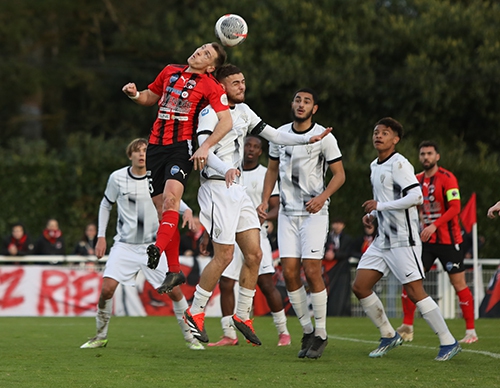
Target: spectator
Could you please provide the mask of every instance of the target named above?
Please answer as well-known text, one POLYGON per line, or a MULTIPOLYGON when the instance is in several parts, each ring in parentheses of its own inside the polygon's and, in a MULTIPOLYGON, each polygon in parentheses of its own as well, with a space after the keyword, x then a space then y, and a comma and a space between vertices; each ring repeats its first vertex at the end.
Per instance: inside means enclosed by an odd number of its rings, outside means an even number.
POLYGON ((362 254, 366 251, 373 241, 376 235, 376 230, 375 225, 371 224, 369 225, 364 225, 363 229, 364 231, 363 235, 355 239, 353 243, 353 250, 352 255, 355 257, 360 258, 362 254))
POLYGON ((26 232, 24 227, 21 223, 17 223, 12 226, 12 230, 11 235, 5 238, 2 248, 1 255, 12 256, 23 256, 31 254, 33 252, 34 246, 32 243, 30 238, 26 232))
POLYGON ((80 241, 76 245, 73 250, 72 254, 84 256, 95 255, 95 248, 97 241, 97 228, 95 223, 88 223, 85 229, 85 232, 80 241))
POLYGON ((41 255, 65 255, 65 246, 64 239, 62 235, 62 232, 59 228, 59 224, 57 220, 52 218, 47 221, 46 227, 38 239, 35 244, 34 250, 34 254, 41 255))
POLYGON ((353 238, 344 232, 345 225, 345 221, 338 217, 332 220, 331 226, 331 230, 327 237, 324 260, 331 261, 335 260, 339 261, 348 260, 352 254, 353 238))

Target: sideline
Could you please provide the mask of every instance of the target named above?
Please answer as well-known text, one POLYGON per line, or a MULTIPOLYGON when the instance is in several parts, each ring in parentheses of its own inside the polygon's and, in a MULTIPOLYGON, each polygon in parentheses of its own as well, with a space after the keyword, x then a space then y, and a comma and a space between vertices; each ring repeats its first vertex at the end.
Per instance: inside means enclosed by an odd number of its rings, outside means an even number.
MULTIPOLYGON (((328 335, 328 338, 336 340, 356 342, 361 343, 373 344, 378 345, 379 341, 364 340, 353 338, 341 337, 333 335, 328 335)), ((491 352, 469 349, 462 347, 462 352, 467 353, 479 354, 497 359, 500 359, 500 354, 491 352)), ((405 342, 403 347, 410 347, 422 349, 437 350, 437 347, 433 347, 416 345, 405 342)))

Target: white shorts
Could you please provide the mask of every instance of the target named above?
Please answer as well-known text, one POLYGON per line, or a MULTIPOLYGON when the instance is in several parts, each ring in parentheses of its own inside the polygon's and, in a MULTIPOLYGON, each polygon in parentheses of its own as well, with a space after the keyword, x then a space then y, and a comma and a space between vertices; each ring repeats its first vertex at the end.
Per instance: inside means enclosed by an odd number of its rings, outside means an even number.
POLYGON ((111 278, 117 281, 123 285, 131 286, 135 286, 135 279, 139 270, 141 269, 147 281, 156 289, 161 285, 165 277, 167 270, 167 265, 164 253, 160 259, 158 267, 154 270, 147 267, 148 255, 147 257, 146 249, 149 244, 131 244, 119 242, 115 242, 110 251, 104 271, 103 277, 111 278))
MULTIPOLYGON (((259 276, 265 274, 272 274, 275 272, 273 264, 272 251, 271 246, 269 240, 267 236, 267 231, 262 232, 262 228, 260 235, 260 244, 262 252, 262 258, 261 263, 259 269, 259 276)), ((243 263, 244 259, 243 254, 240 249, 236 243, 234 251, 233 259, 229 265, 226 268, 222 274, 222 276, 238 281, 240 273, 243 263)))
POLYGON ((235 234, 241 232, 252 229, 260 229, 260 224, 255 207, 247 193, 245 187, 238 184, 234 184, 227 188, 225 181, 213 180, 208 180, 202 183, 198 191, 198 202, 200 206, 200 212, 199 217, 202 224, 208 232, 215 243, 231 245, 235 244, 235 234))
POLYGON ((361 257, 356 269, 366 269, 375 270, 382 273, 386 276, 391 271, 402 285, 408 283, 425 278, 424 269, 421 258, 422 246, 402 247, 387 249, 380 249, 372 243, 361 257))
POLYGON ((328 232, 328 215, 313 214, 306 216, 288 216, 280 212, 278 218, 278 245, 281 258, 323 259, 326 240, 328 232))

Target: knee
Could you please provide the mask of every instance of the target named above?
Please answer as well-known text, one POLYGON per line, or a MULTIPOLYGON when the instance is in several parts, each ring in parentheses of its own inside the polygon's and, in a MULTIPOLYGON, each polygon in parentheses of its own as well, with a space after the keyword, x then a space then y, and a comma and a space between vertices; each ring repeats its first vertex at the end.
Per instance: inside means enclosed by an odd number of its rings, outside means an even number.
POLYGON ((112 298, 114 294, 115 288, 108 285, 103 284, 101 291, 101 297, 100 297, 102 301, 108 300, 112 298))
POLYGON ((364 286, 358 282, 354 281, 353 285, 352 286, 352 290, 355 295, 358 299, 361 299, 365 297, 369 296, 369 294, 364 286))

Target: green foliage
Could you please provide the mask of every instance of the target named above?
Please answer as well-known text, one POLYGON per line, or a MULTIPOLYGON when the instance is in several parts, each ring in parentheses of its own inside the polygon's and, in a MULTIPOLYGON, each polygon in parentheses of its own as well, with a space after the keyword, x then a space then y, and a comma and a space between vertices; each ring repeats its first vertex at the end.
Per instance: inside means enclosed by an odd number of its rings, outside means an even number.
MULTIPOLYGON (((407 156, 411 159, 419 142, 428 137, 443 143, 443 165, 455 172, 461 185, 463 201, 474 191, 478 194, 479 231, 488 239, 483 254, 497 257, 495 222, 484 219, 485 210, 498 199, 498 149, 500 141, 500 3, 479 0, 463 1, 404 0, 322 0, 307 2, 295 0, 181 1, 149 0, 145 3, 129 0, 70 2, 62 0, 19 0, 0 2, 0 42, 2 49, 0 76, 4 93, 0 94, 0 115, 2 119, 1 158, 4 168, 0 174, 6 206, 0 212, 0 232, 7 232, 7 224, 21 216, 32 230, 40 230, 47 216, 55 214, 71 227, 80 228, 95 214, 108 173, 124 163, 98 164, 101 157, 121 159, 124 145, 134 137, 147 137, 157 109, 136 106, 120 90, 125 83, 133 81, 143 90, 167 63, 183 63, 198 45, 215 39, 212 26, 222 14, 230 12, 241 14, 249 24, 249 37, 243 44, 227 50, 230 61, 243 69, 247 80, 247 102, 266 121, 275 126, 289 121, 290 102, 294 91, 305 86, 316 88, 320 96, 320 108, 316 116, 317 122, 333 126, 346 160, 347 182, 332 201, 332 213, 349 210, 349 226, 355 229, 361 215, 361 203, 369 196, 368 163, 374 157, 369 134, 375 121, 384 116, 391 116, 401 121, 406 129, 407 156), (31 117, 20 108, 39 108, 40 116, 31 117), (41 125, 41 136, 30 132, 36 125, 41 125), (45 142, 24 142, 41 137, 45 142), (86 182, 97 185, 94 192, 86 182)), ((185 196, 188 203, 196 209, 197 177, 194 173, 185 196)))

